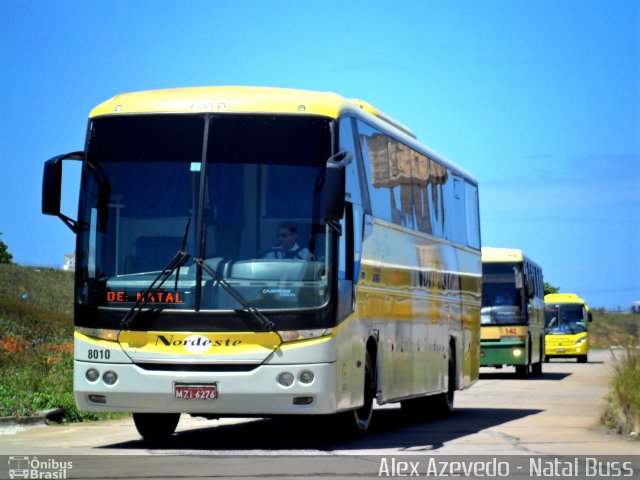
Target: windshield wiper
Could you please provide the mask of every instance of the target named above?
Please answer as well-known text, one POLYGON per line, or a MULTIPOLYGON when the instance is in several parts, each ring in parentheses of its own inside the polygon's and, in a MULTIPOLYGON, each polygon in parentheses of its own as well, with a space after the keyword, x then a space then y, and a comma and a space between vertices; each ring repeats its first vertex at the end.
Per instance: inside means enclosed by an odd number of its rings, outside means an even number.
POLYGON ((154 297, 162 286, 175 270, 180 268, 187 260, 191 256, 186 252, 179 250, 176 254, 162 271, 144 291, 138 296, 138 300, 136 302, 127 312, 121 321, 121 326, 122 330, 130 328, 135 318, 138 314, 146 305, 151 297, 154 297))
POLYGON ((154 297, 162 286, 177 268, 174 291, 177 291, 180 268, 190 257, 189 253, 185 251, 187 238, 191 220, 189 217, 182 238, 180 249, 163 269, 160 273, 138 298, 136 302, 127 312, 121 321, 121 329, 129 329, 138 314, 146 305, 151 297, 154 297))
POLYGON ((275 326, 274 322, 270 320, 261 312, 249 302, 246 298, 224 279, 222 275, 208 265, 203 259, 199 258, 200 259, 194 259, 194 262, 199 265, 202 269, 210 275, 223 287, 225 291, 237 301, 244 309, 255 321, 266 330, 275 331, 275 326))

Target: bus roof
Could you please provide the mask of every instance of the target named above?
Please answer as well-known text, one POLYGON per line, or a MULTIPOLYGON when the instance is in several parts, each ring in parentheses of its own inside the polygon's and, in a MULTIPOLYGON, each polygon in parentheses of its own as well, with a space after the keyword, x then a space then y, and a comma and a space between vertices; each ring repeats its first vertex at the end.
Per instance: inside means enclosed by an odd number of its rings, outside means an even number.
POLYGON ((271 113, 314 114, 336 118, 341 114, 350 110, 362 109, 397 128, 413 138, 416 136, 405 126, 383 113, 367 102, 356 99, 346 99, 334 93, 278 88, 235 86, 219 86, 217 87, 198 87, 155 90, 120 94, 98 105, 90 114, 91 118, 104 115, 134 113, 175 113, 198 112, 241 113, 271 113))
POLYGON ((567 303, 582 304, 588 307, 585 301, 577 295, 572 293, 555 293, 553 294, 549 294, 545 295, 544 299, 545 303, 567 303))
POLYGON ((520 262, 524 261, 525 256, 522 251, 518 249, 506 248, 482 247, 481 251, 482 253, 482 262, 503 262, 507 263, 520 262))
POLYGON ((473 183, 478 184, 471 174, 452 162, 417 141, 416 135, 404 125, 363 100, 345 98, 335 93, 281 88, 241 86, 214 86, 212 87, 192 87, 135 92, 119 94, 95 107, 90 113, 90 118, 108 115, 170 113, 262 113, 318 115, 336 119, 347 114, 362 118, 377 127, 391 132, 401 141, 412 147, 422 151, 445 166, 465 177, 473 183))

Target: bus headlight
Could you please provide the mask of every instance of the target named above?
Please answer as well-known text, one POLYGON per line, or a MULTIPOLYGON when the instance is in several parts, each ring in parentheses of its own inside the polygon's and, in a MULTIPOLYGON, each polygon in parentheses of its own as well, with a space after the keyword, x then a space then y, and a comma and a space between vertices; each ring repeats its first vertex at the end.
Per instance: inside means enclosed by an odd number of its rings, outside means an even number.
POLYGON ((97 381, 100 375, 98 371, 93 368, 91 368, 86 371, 85 376, 88 381, 93 383, 93 382, 97 381))
POLYGON ((80 327, 76 327, 75 330, 82 334, 90 337, 95 338, 112 341, 117 341, 118 337, 120 333, 120 330, 94 328, 80 327))
POLYGON ((588 337, 582 337, 576 340, 575 345, 579 345, 583 343, 587 338, 588 337))
POLYGON ((305 340, 326 336, 331 334, 333 329, 331 327, 326 329, 313 329, 303 330, 281 331, 277 332, 281 339, 283 343, 305 340))
POLYGON ((299 381, 302 383, 307 385, 312 383, 315 377, 313 373, 314 372, 312 372, 308 370, 303 370, 299 375, 299 381))
POLYGON ((514 349, 512 352, 513 356, 517 358, 521 356, 522 354, 522 350, 520 349, 514 349))
POLYGON ((114 385, 117 381, 118 377, 116 373, 112 371, 108 371, 103 374, 103 380, 106 385, 110 386, 114 385))
POLYGON ((278 383, 282 386, 287 387, 291 386, 292 385, 294 381, 294 375, 288 372, 284 372, 280 374, 279 374, 277 378, 278 383))

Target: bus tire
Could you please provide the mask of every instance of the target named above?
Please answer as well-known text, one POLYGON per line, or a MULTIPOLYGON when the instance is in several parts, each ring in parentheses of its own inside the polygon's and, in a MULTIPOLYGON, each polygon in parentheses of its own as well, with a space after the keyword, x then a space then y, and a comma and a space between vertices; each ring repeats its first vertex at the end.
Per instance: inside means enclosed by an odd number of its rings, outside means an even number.
POLYGON ((517 365, 515 366, 516 372, 516 376, 520 378, 526 378, 528 375, 529 365, 517 365))
POLYGON ((526 378, 529 374, 531 370, 531 352, 530 343, 527 343, 525 354, 525 365, 515 365, 516 375, 519 378, 526 378))
POLYGON ((542 374, 544 358, 545 357, 544 350, 544 344, 541 344, 540 348, 539 361, 533 364, 532 365, 531 370, 533 375, 540 375, 542 374))
POLYGON ((159 441, 166 440, 172 436, 178 424, 180 417, 180 413, 133 413, 133 417, 134 423, 139 434, 147 441, 159 441))
POLYGON ((581 355, 577 357, 577 362, 580 363, 587 363, 588 361, 588 357, 585 353, 585 355, 581 355))
POLYGON ((452 343, 450 347, 448 362, 448 370, 447 391, 430 397, 431 403, 431 410, 434 416, 441 418, 450 416, 454 410, 454 401, 456 386, 456 366, 455 349, 452 343))
POLYGON ((364 393, 364 403, 360 408, 340 414, 340 422, 344 427, 347 434, 352 434, 356 435, 365 433, 370 427, 376 390, 375 367, 368 349, 365 349, 365 356, 364 393))

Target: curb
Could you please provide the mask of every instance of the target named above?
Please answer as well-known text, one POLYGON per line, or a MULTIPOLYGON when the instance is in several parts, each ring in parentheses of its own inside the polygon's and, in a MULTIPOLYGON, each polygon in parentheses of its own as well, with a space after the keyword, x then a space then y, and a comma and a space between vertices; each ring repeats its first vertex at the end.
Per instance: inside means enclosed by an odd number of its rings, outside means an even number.
POLYGON ((60 421, 65 410, 61 408, 56 408, 54 409, 44 410, 33 416, 4 417, 0 417, 0 426, 23 425, 44 425, 49 423, 49 421, 58 422, 60 421))

